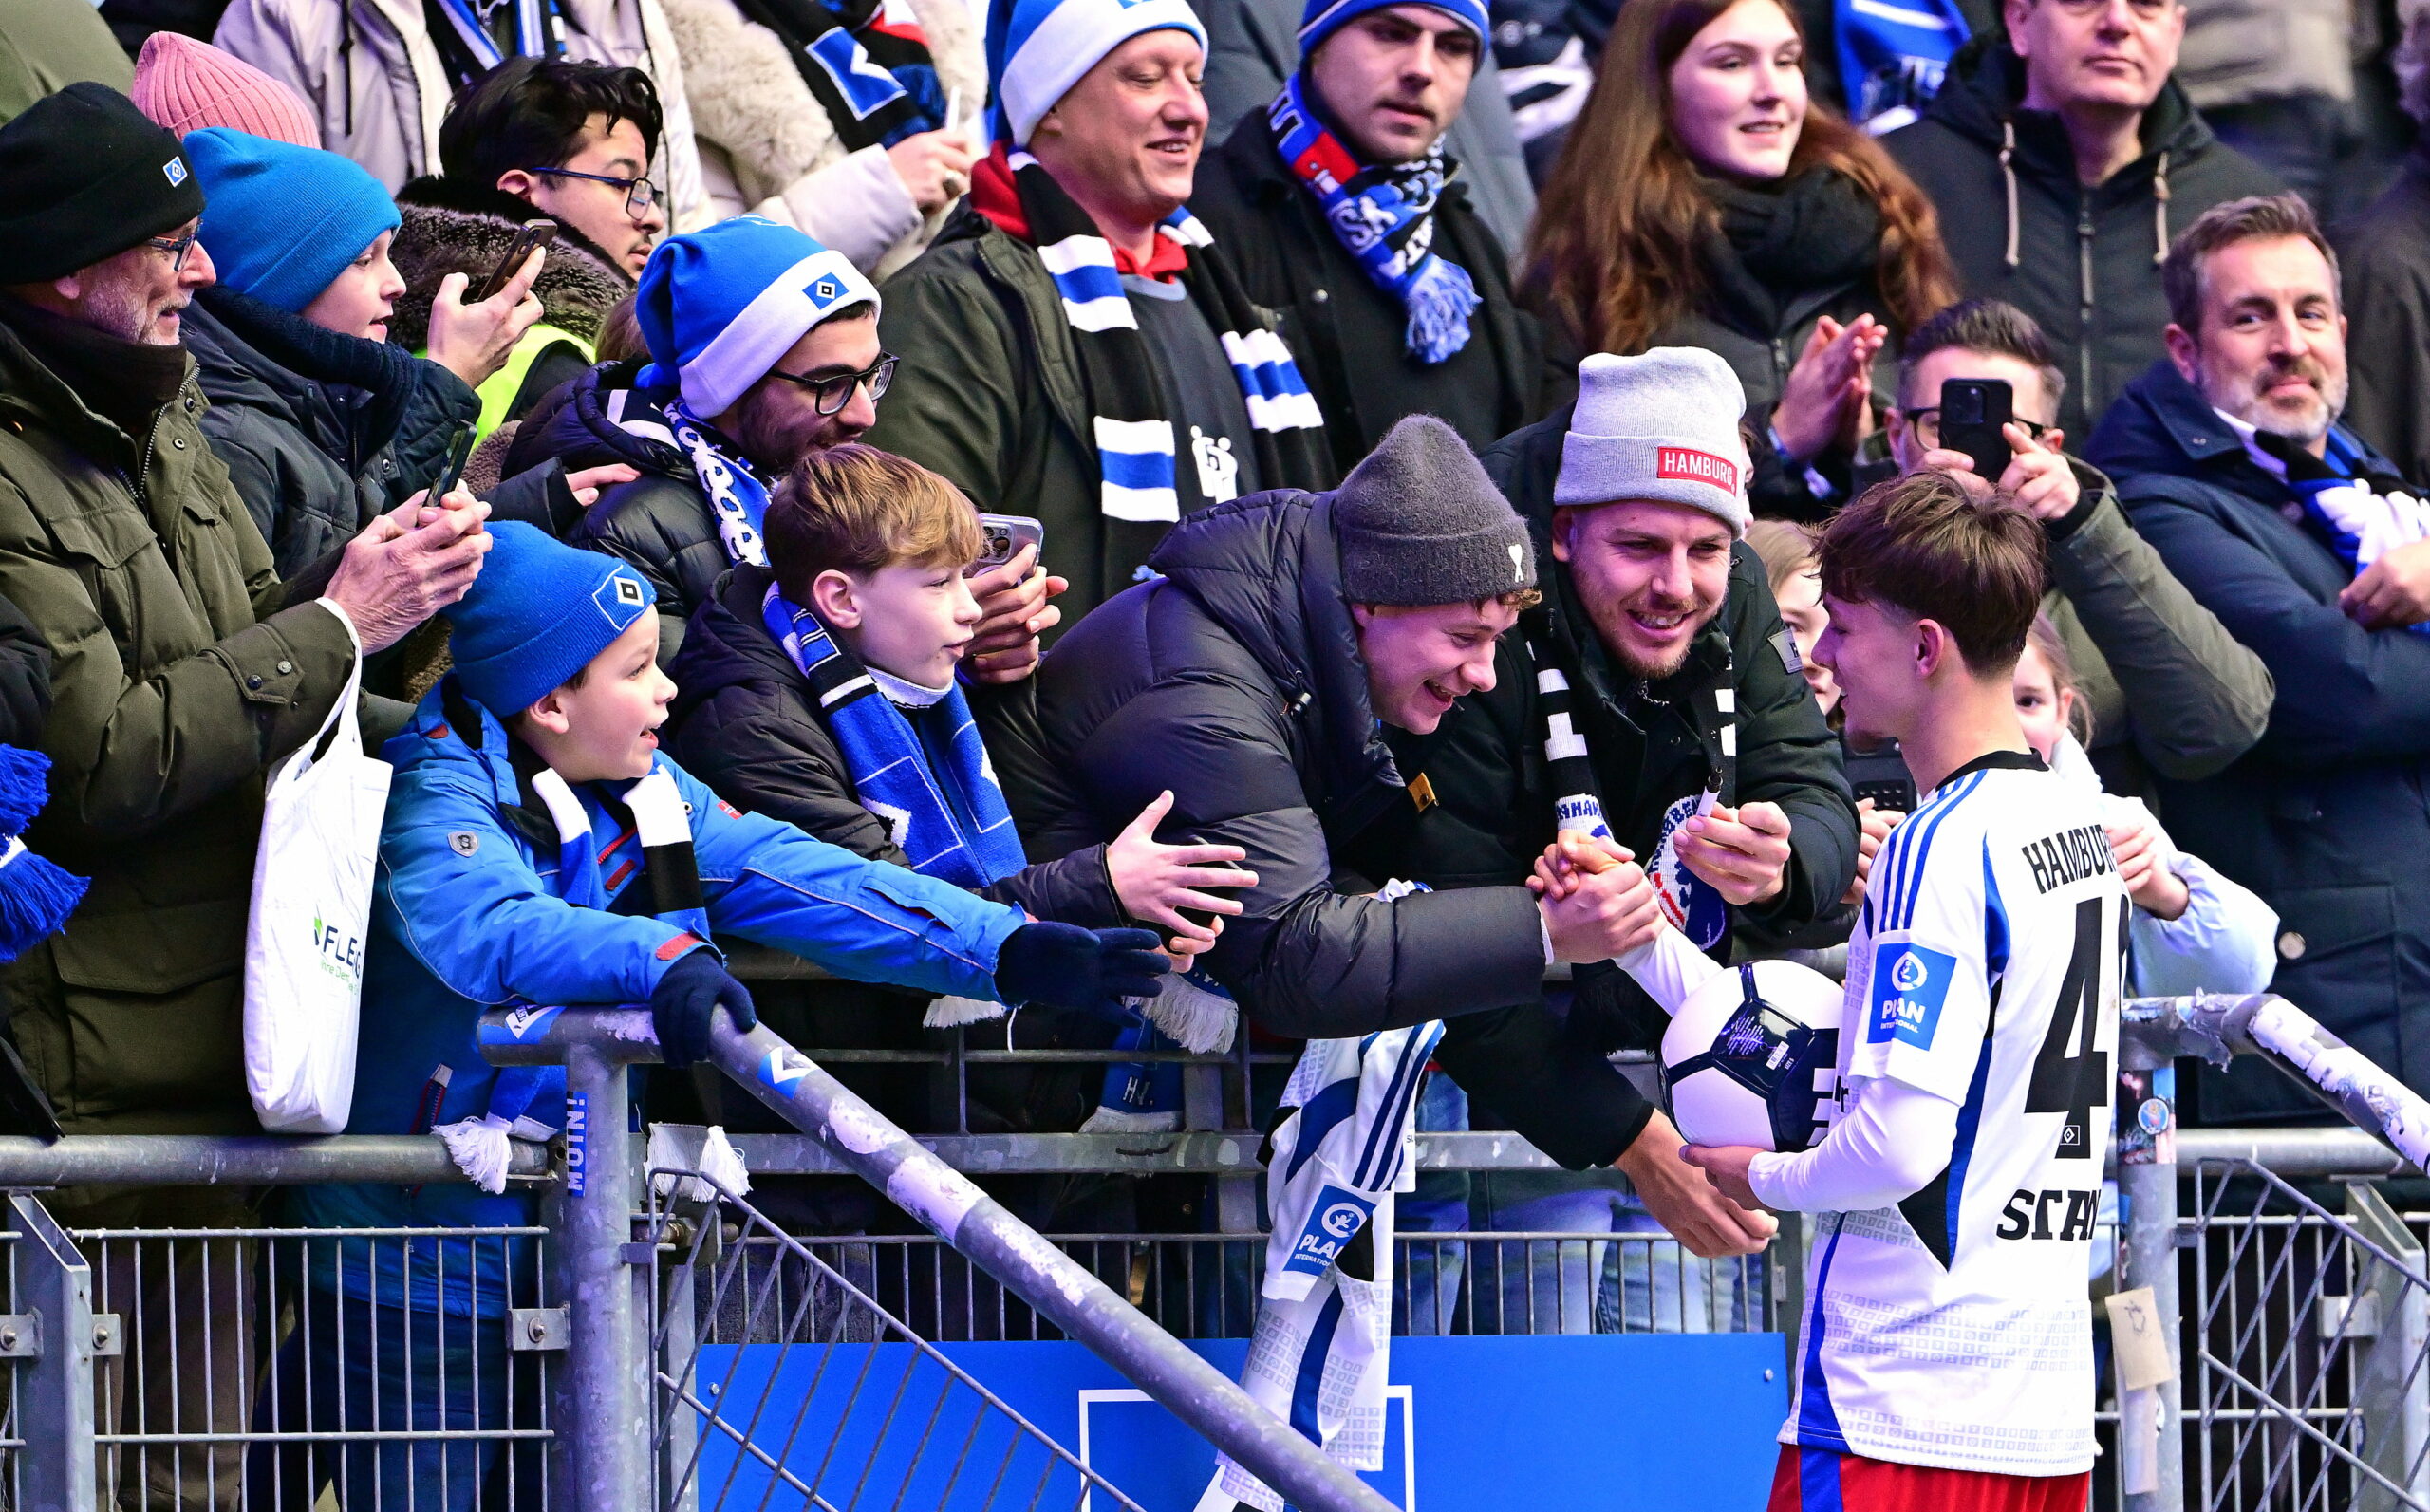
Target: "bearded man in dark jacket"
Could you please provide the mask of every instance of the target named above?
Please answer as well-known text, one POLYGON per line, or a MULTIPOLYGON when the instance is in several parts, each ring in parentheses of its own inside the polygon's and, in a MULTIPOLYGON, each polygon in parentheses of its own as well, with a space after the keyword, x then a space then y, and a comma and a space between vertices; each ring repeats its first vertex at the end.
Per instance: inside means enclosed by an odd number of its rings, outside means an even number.
POLYGON ((2043 328, 2068 381, 2056 423, 2082 438, 2131 379, 2162 355, 2160 332, 2168 319, 2159 266, 2173 235, 2215 203, 2281 188, 2268 171, 2217 140, 2174 78, 2186 10, 2177 0, 2146 0, 2083 9, 2059 0, 2007 0, 2006 36, 1987 35, 1961 51, 1923 119, 1883 138, 1885 148, 1940 210, 1940 231, 1968 296, 1999 298, 2023 309, 2043 328))
POLYGON ((1677 1158, 1678 1135, 1598 1052, 1570 1036, 1541 1002, 1546 966, 1601 961, 1652 937, 1660 905, 1637 867, 1613 868, 1579 910, 1542 901, 1523 885, 1532 856, 1500 851, 1482 868, 1459 860, 1463 843, 1430 850, 1393 842, 1393 829, 1425 818, 1438 797, 1396 761, 1394 743, 1433 734, 1463 697, 1496 685, 1495 645, 1533 596, 1536 557, 1525 530, 1449 426, 1422 415, 1403 420, 1333 493, 1272 492, 1199 512, 1173 528, 1150 559, 1160 577, 1123 592, 1078 622, 1047 658, 1039 674, 1037 762, 1014 762, 1035 784, 1023 803, 1032 855, 1056 855, 1109 839, 1160 792, 1175 795, 1161 839, 1241 846, 1258 881, 1203 961, 1257 1026, 1284 1036, 1337 1037, 1444 1018, 1447 1031, 1434 1059, 1483 1108, 1570 1169, 1621 1164, 1668 1228, 1700 1255, 1753 1253, 1769 1235, 1768 1220, 1736 1211, 1677 1158), (1396 879, 1461 888, 1386 898, 1378 890, 1396 879), (1428 876, 1362 868, 1360 863, 1414 858, 1428 876))

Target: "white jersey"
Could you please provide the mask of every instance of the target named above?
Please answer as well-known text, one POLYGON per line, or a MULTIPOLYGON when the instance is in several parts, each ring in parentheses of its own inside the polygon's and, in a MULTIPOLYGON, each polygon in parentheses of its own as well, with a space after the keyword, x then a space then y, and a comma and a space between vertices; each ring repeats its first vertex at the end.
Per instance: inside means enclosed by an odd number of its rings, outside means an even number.
POLYGON ((1889 1078, 1959 1104, 1954 1148, 1943 1174, 1893 1208, 1820 1215, 1811 1259, 1796 1393, 1781 1442, 1905 1464, 2002 1474, 2052 1475, 2087 1471, 2094 1460, 2089 1259, 2111 1122, 2127 897, 2116 872, 2096 801, 2017 753, 1998 753, 1963 767, 1927 796, 1879 850, 1850 955, 1839 1066, 1843 1079, 1889 1078))

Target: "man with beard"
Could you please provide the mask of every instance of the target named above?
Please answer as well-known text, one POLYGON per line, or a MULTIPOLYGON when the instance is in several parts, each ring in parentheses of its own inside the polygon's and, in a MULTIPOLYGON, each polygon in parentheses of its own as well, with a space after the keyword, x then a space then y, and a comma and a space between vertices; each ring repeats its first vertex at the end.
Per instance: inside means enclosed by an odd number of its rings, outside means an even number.
POLYGON ((1568 371, 1547 365, 1537 320, 1515 304, 1503 250, 1472 206, 1461 164, 1445 156, 1444 138, 1463 111, 1489 27, 1481 0, 1391 5, 1387 0, 1309 0, 1299 33, 1305 58, 1276 98, 1238 121, 1214 123, 1228 139, 1201 172, 1191 204, 1233 259, 1249 297, 1282 313, 1304 376, 1323 414, 1336 463, 1346 472, 1403 416, 1423 411, 1449 421, 1475 448, 1535 420, 1566 396, 1568 371))
MULTIPOLYGON (((2281 916, 2275 988, 2416 1089, 2430 1088, 2430 1042, 2399 1032, 2399 1007, 2430 990, 2430 548, 2421 490, 2337 421, 2348 396, 2346 327, 2335 255, 2303 200, 2285 196, 2236 200, 2209 211, 2174 242, 2165 268, 2168 357, 2132 383, 2094 434, 2087 456, 2118 481, 2120 498, 2178 579, 2270 668, 2277 685, 2267 732, 2252 752, 2209 780, 2159 784, 2171 829, 2201 836, 2203 855, 2263 897, 2281 916)), ((2204 1071, 2198 1111, 2208 1120, 2290 1116, 2310 1107, 2262 1076, 2204 1071)))
MULTIPOLYGON (((685 623, 723 572, 738 562, 765 566, 759 527, 771 491, 803 455, 857 439, 872 424, 897 362, 879 345, 877 290, 849 259, 793 228, 745 215, 661 244, 643 270, 635 308, 650 361, 600 366, 582 377, 534 439, 518 436, 509 468, 557 456, 571 469, 625 462, 643 476, 604 493, 573 536, 575 543, 623 557, 652 584, 661 616, 662 660, 671 660, 685 623)), ((1037 635, 1060 616, 1045 600, 1055 588, 1029 549, 970 583, 985 615, 964 665, 981 681, 1015 681, 1035 664, 1037 635)))
MULTIPOLYGON (((1764 950, 1838 943, 1852 920, 1839 903, 1856 871, 1860 831, 1837 744, 1803 676, 1795 643, 1780 618, 1762 562, 1745 542, 1748 460, 1739 427, 1744 392, 1726 362, 1703 349, 1657 348, 1638 357, 1593 356, 1580 364, 1576 406, 1495 443, 1481 461, 1527 524, 1543 574, 1542 601, 1500 640, 1494 675, 1426 734, 1385 732, 1415 802, 1366 840, 1365 866, 1443 886, 1478 886, 1523 877, 1557 831, 1591 831, 1638 863, 1665 915, 1701 949, 1726 956, 1734 940, 1764 950)), ((1676 1134, 1659 1115, 1624 1168, 1634 1199, 1587 1178, 1546 1175, 1478 1183, 1477 1226, 1649 1229, 1680 1205, 1678 1192, 1709 1190, 1702 1174, 1678 1162, 1676 1134), (1654 1131, 1671 1136, 1658 1160, 1648 1153, 1654 1131)), ((1580 967, 1565 994, 1568 1038, 1599 1054, 1657 1044, 1666 1018, 1632 979, 1606 961, 1580 967)), ((1638 1317, 1673 1312, 1660 1260, 1650 1296, 1632 1285, 1623 1304, 1638 1317)))

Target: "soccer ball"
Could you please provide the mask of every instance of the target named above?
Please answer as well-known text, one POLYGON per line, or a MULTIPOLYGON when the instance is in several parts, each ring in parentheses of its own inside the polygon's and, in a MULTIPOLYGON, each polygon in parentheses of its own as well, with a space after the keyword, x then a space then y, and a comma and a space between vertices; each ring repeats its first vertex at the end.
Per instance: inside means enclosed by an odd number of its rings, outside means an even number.
POLYGON ((1722 972, 1692 992, 1676 1010, 1662 1041, 1662 1055, 1672 1118, 1689 1143, 1706 1146, 1743 1146, 1775 1151, 1804 1150, 1822 1138, 1839 1109, 1841 1092, 1836 1067, 1843 998, 1842 987, 1810 968, 1786 961, 1762 961, 1722 972))

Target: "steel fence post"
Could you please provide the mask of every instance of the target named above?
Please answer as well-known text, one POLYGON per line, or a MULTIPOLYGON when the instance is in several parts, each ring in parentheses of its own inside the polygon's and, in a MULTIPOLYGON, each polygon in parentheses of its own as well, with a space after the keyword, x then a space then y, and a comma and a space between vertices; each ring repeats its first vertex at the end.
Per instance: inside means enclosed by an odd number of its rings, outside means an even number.
POLYGON ((2118 1121, 2134 1145, 2122 1144, 2117 1176, 2127 1221, 2118 1261, 2122 1290, 2150 1287, 2159 1330, 2177 1368, 2158 1389, 2158 1477, 2155 1490, 2122 1496, 2123 1512, 2182 1512, 2184 1505, 2184 1438, 2181 1415, 2183 1350, 2178 1241, 2179 1200, 2172 1061, 2127 1036, 2122 1040, 2118 1121))
MULTIPOLYGON (((2376 1326, 2362 1354, 2355 1403, 2364 1419, 2364 1451, 2367 1464, 2424 1503, 2430 1499, 2430 1368, 2425 1368, 2424 1350, 2430 1343, 2430 1293, 2397 1270, 2363 1250, 2357 1257, 2363 1268, 2353 1298, 2373 1297, 2376 1326)), ((2374 1185, 2348 1183, 2346 1208, 2357 1231, 2420 1276, 2424 1271, 2425 1248, 2374 1185)), ((2384 1512, 2401 1504, 2396 1497, 2365 1479, 2357 1488, 2357 1512, 2384 1512)))
MULTIPOLYGON (((570 1440, 568 1504, 590 1512, 641 1512, 652 1499, 647 1343, 636 1307, 633 1222, 639 1193, 628 1135, 629 1107, 626 1067, 599 1048, 579 1044, 567 1047, 567 1175, 562 1244, 570 1317, 569 1348, 556 1430, 570 1440)), ((645 1265, 655 1260, 652 1247, 645 1245, 638 1258, 645 1265)))
POLYGON ((17 1419, 24 1445, 18 1487, 25 1506, 50 1512, 94 1512, 99 1495, 94 1410, 94 1321, 90 1270, 69 1238, 32 1196, 19 1192, 9 1196, 9 1226, 16 1235, 13 1307, 31 1317, 38 1334, 32 1357, 24 1359, 15 1380, 17 1419))

